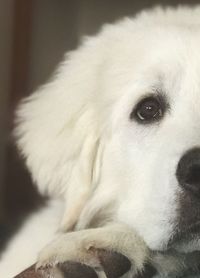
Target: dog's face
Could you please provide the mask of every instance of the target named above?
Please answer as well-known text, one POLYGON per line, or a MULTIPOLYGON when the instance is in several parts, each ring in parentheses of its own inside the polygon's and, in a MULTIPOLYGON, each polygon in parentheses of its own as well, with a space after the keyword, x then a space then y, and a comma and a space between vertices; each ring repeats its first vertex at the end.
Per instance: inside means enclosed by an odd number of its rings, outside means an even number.
POLYGON ((132 225, 152 249, 162 250, 168 248, 171 243, 184 240, 194 239, 193 229, 199 225, 200 217, 200 203, 198 198, 200 191, 200 130, 199 126, 200 118, 200 59, 198 52, 200 41, 200 33, 189 30, 171 29, 163 31, 155 28, 150 34, 144 35, 143 42, 138 48, 136 61, 132 51, 135 41, 129 40, 128 46, 124 46, 124 52, 114 56, 104 75, 107 93, 120 95, 113 106, 109 120, 109 136, 103 160, 102 181, 102 192, 110 191, 110 200, 113 196, 118 200, 117 219, 132 225))
POLYGON ((200 30, 195 26, 185 27, 150 24, 152 26, 141 26, 128 20, 118 24, 118 27, 109 27, 82 49, 71 55, 71 64, 62 66, 56 80, 38 93, 22 106, 18 113, 24 124, 19 125, 17 132, 20 137, 19 144, 36 181, 43 190, 49 191, 51 195, 65 195, 67 200, 76 198, 81 186, 92 183, 90 196, 85 203, 81 217, 88 218, 101 208, 113 202, 113 220, 125 222, 134 228, 151 249, 164 250, 171 244, 198 239, 200 215, 200 98, 200 30), (69 183, 72 189, 66 189, 69 183))

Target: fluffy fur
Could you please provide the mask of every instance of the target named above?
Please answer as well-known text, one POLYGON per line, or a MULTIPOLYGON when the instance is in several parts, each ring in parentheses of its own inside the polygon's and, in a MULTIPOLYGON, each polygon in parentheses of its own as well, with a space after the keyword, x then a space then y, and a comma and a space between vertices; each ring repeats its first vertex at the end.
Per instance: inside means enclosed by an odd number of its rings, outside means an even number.
MULTIPOLYGON (((114 24, 107 25, 94 37, 85 39, 80 47, 67 55, 50 82, 22 102, 17 112, 17 125, 15 133, 20 151, 24 157, 33 179, 41 193, 60 200, 64 207, 57 217, 49 212, 48 220, 52 219, 52 223, 41 223, 43 211, 30 218, 9 246, 0 266, 0 277, 9 278, 36 260, 37 254, 43 246, 51 240, 56 229, 64 231, 85 229, 89 227, 95 229, 73 232, 73 241, 79 243, 83 237, 91 240, 96 247, 112 249, 126 255, 135 266, 125 277, 131 277, 143 268, 144 263, 149 259, 159 273, 159 277, 185 274, 188 268, 195 269, 199 259, 198 251, 200 247, 198 237, 193 238, 193 244, 180 241, 169 252, 169 242, 176 236, 178 219, 185 216, 178 211, 185 211, 180 197, 184 193, 178 182, 175 174, 178 162, 186 151, 200 145, 199 112, 200 99, 199 95, 200 85, 200 8, 181 7, 176 9, 165 9, 157 8, 151 11, 145 11, 133 18, 126 18, 114 24), (140 99, 146 95, 157 92, 164 94, 170 109, 159 123, 148 125, 143 125, 134 120, 130 120, 130 114, 140 99), (27 240, 31 240, 35 248, 28 248, 29 261, 23 260, 27 255, 25 251, 20 257, 11 261, 13 250, 19 255, 22 246, 27 246, 27 240), (34 230, 35 225, 39 226, 39 232, 31 233, 27 231, 27 226, 34 230), (45 224, 53 235, 47 237, 45 224), (106 241, 106 228, 112 235, 106 241), (128 246, 134 246, 134 258, 128 246), (125 244, 122 239, 126 233, 128 239, 125 244), (9 271, 5 265, 9 261, 9 271), (62 218, 59 224, 56 218, 62 218), (36 225, 34 217, 38 218, 36 225), (37 245, 37 238, 41 240, 37 245)), ((73 249, 59 251, 64 242, 71 238, 71 234, 65 234, 41 253, 39 265, 56 264, 52 260, 57 256, 56 262, 72 259, 85 262, 85 255, 78 255, 73 249)), ((86 263, 95 267, 89 258, 86 263)), ((51 205, 49 211, 56 208, 51 205)))

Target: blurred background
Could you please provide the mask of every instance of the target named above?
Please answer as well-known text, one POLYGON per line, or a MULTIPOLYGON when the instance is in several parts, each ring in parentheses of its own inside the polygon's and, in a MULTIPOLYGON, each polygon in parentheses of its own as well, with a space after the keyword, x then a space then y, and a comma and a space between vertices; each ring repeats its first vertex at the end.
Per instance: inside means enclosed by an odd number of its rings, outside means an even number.
POLYGON ((188 1, 164 0, 159 1, 143 0, 51 0, 0 0, 0 113, 0 248, 2 250, 13 231, 19 228, 25 218, 35 209, 43 205, 44 199, 38 194, 24 165, 22 160, 17 153, 12 139, 11 132, 13 125, 13 116, 15 108, 21 98, 28 95, 40 85, 46 81, 52 73, 65 52, 75 48, 83 35, 90 35, 95 33, 103 23, 111 22, 123 16, 132 15, 145 8, 153 6, 157 4, 164 5, 174 5, 186 3, 192 5, 200 2, 189 0, 188 1))

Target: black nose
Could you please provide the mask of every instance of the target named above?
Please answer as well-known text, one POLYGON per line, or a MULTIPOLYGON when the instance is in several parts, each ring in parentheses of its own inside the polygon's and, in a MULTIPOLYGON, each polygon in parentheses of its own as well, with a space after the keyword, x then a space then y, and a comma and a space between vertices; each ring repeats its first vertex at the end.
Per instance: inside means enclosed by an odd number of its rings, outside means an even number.
POLYGON ((180 160, 178 164, 176 173, 177 179, 180 185, 183 188, 200 197, 200 148, 193 148, 185 153, 180 160))

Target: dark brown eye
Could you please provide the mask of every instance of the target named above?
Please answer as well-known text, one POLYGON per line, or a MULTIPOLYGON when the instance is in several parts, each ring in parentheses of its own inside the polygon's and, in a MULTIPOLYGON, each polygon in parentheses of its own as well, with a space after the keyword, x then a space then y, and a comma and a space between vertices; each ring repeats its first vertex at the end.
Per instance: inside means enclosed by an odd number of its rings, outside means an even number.
POLYGON ((138 122, 143 123, 149 123, 160 120, 162 117, 164 113, 164 107, 163 102, 159 97, 155 96, 150 96, 145 98, 138 103, 136 107, 132 112, 130 116, 131 119, 136 119, 138 122))

